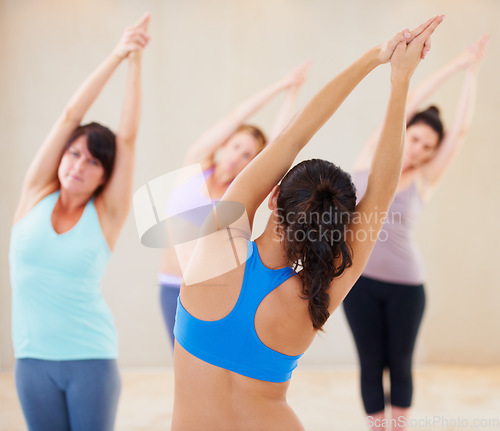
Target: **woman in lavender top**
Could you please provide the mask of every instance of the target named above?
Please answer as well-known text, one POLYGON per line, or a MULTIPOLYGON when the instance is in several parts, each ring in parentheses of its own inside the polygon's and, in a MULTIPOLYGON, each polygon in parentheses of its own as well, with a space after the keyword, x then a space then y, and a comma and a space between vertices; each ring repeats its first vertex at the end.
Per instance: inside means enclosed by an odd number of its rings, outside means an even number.
MULTIPOLYGON (((406 110, 407 123, 406 136, 406 147, 401 176, 396 194, 376 244, 361 277, 344 301, 344 309, 355 340, 361 368, 361 393, 370 428, 374 430, 385 430, 386 424, 391 423, 393 431, 405 429, 412 397, 412 359, 415 342, 425 305, 424 281, 425 275, 422 261, 412 235, 413 227, 424 205, 456 156, 467 134, 473 112, 478 69, 484 54, 488 36, 486 35, 419 85, 409 97, 406 110), (461 71, 465 71, 465 78, 455 116, 450 129, 445 133, 437 108, 433 106, 419 112, 419 107, 452 76, 461 71), (391 418, 385 418, 385 399, 382 378, 384 368, 388 368, 390 375, 390 390, 391 418)), ((366 191, 370 167, 380 130, 376 130, 360 155, 354 167, 353 180, 357 188, 357 198, 361 199, 366 191)))

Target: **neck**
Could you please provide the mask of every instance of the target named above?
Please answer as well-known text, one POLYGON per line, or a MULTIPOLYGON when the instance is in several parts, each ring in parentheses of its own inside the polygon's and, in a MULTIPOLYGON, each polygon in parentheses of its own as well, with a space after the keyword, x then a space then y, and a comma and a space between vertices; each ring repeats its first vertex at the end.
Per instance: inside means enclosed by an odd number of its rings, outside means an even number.
POLYGON ((63 188, 60 188, 59 204, 60 208, 66 212, 70 212, 78 210, 85 206, 92 197, 92 195, 83 195, 71 193, 63 188))
POLYGON ((229 187, 230 183, 234 180, 234 177, 223 171, 220 168, 216 163, 213 168, 214 169, 213 173, 210 178, 213 182, 216 187, 225 188, 229 187))
POLYGON ((261 258, 269 268, 275 269, 290 266, 283 245, 281 230, 279 229, 278 218, 276 214, 276 210, 274 210, 271 215, 264 231, 256 240, 261 258))
POLYGON ((405 163, 402 168, 401 175, 406 175, 412 173, 418 169, 418 167, 410 164, 407 164, 405 163))

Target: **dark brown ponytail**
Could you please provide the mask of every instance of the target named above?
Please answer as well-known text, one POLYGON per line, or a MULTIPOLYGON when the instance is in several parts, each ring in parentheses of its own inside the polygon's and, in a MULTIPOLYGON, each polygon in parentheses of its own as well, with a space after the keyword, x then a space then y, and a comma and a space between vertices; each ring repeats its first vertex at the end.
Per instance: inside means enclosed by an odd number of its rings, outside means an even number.
POLYGON ((345 240, 347 228, 356 205, 356 191, 349 174, 330 162, 317 159, 301 162, 288 172, 281 182, 277 200, 278 214, 288 258, 291 264, 302 267, 303 289, 303 298, 309 300, 309 312, 314 328, 320 330, 328 318, 330 299, 328 292, 329 286, 334 277, 340 276, 346 268, 352 264, 352 252, 345 240))

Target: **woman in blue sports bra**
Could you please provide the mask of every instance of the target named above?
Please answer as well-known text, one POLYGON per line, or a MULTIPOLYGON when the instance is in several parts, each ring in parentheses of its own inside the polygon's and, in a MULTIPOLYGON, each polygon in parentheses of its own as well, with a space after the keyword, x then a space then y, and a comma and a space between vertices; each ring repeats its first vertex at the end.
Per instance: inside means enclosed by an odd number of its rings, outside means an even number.
POLYGON ((403 159, 405 130, 405 108, 410 79, 420 60, 428 52, 430 35, 444 18, 437 15, 412 31, 403 30, 383 45, 371 49, 325 86, 290 123, 278 137, 237 176, 205 222, 188 266, 184 272, 175 327, 176 338, 174 355, 175 387, 172 431, 187 430, 221 431, 250 430, 304 430, 302 424, 286 401, 286 394, 293 369, 329 316, 340 304, 362 272, 382 226, 384 214, 389 207, 397 187, 403 159), (369 176, 367 192, 356 206, 356 191, 348 174, 330 162, 315 159, 300 163, 287 173, 296 156, 316 132, 331 116, 360 81, 374 68, 391 61, 391 88, 387 112, 369 176), (255 211, 270 193, 268 205, 272 213, 263 234, 253 242, 249 242, 255 211))
MULTIPOLYGON (((270 142, 279 134, 291 115, 298 92, 305 80, 307 70, 310 64, 307 62, 290 72, 287 76, 240 103, 228 115, 217 122, 194 142, 187 152, 184 162, 184 166, 199 164, 201 169, 197 174, 178 184, 170 197, 166 210, 167 214, 178 214, 194 207, 201 207, 219 199, 234 179, 255 156, 265 147, 267 140, 263 132, 257 127, 244 123, 248 118, 259 110, 274 97, 286 89, 287 93, 270 135, 270 142)), ((174 338, 173 329, 182 276, 178 258, 175 249, 165 247, 162 258, 159 276, 161 308, 170 342, 173 348, 174 338)), ((200 220, 190 220, 196 224, 202 225, 204 216, 200 216, 200 220)))
POLYGON ((116 332, 112 316, 101 294, 101 281, 108 259, 127 216, 131 200, 135 143, 140 117, 142 51, 149 42, 149 14, 145 14, 137 23, 126 29, 117 46, 80 86, 53 126, 26 173, 20 199, 14 216, 9 253, 12 292, 12 332, 16 361, 15 376, 18 395, 29 431, 113 431, 121 383, 116 361, 118 352, 116 332), (127 58, 128 74, 123 109, 117 134, 97 123, 79 125, 84 116, 117 68, 127 58))

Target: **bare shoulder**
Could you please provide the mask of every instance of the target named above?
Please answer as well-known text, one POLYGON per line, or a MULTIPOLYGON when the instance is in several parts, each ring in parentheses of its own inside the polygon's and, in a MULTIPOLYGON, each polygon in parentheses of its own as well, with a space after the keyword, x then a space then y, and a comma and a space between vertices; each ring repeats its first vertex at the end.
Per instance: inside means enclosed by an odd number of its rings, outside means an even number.
POLYGON ((58 186, 57 182, 49 183, 45 188, 23 190, 19 201, 15 211, 12 224, 14 225, 27 215, 39 202, 47 196, 58 190, 58 186))
POLYGON ((279 290, 280 295, 285 302, 286 300, 287 308, 292 309, 295 311, 307 310, 308 306, 308 301, 303 298, 303 280, 300 272, 290 278, 285 282, 287 287, 279 290))
POLYGON ((210 156, 200 162, 200 164, 202 171, 206 171, 210 169, 215 168, 214 159, 213 161, 213 156, 210 156))
POLYGON ((128 209, 126 210, 124 215, 120 217, 113 215, 113 212, 108 209, 102 195, 100 195, 94 199, 94 205, 102 232, 111 251, 113 251, 117 240, 129 213, 128 209))
POLYGON ((282 302, 286 307, 286 313, 289 317, 294 316, 290 324, 294 326, 297 331, 306 329, 305 334, 314 336, 316 332, 313 328, 311 318, 309 312, 309 300, 304 297, 303 289, 304 289, 303 280, 300 273, 287 280, 286 284, 287 284, 286 288, 280 289, 278 293, 282 302))
POLYGON ((255 326, 257 334, 263 343, 269 347, 284 354, 293 356, 301 354, 309 347, 316 335, 309 313, 309 301, 305 299, 302 290, 303 284, 300 275, 295 275, 287 280, 269 294, 260 304, 255 317, 255 326))

